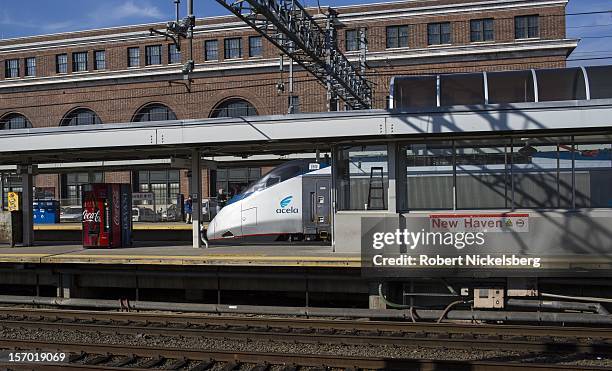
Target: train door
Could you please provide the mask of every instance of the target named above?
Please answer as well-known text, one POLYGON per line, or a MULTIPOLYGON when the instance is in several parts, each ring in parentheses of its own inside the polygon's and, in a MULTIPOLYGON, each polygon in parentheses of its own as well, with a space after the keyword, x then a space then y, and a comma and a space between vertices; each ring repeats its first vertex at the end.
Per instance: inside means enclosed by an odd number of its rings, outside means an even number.
POLYGON ((250 208, 241 210, 241 218, 242 234, 243 236, 250 235, 258 234, 257 227, 257 207, 250 208))
POLYGON ((321 237, 326 238, 330 233, 331 204, 330 200, 331 190, 331 179, 327 177, 308 176, 303 178, 303 217, 304 235, 311 237, 321 237))
POLYGON ((316 223, 319 236, 327 238, 330 232, 331 206, 331 202, 330 198, 331 194, 331 180, 328 176, 328 178, 317 179, 316 184, 316 196, 315 203, 316 201, 315 211, 316 223))

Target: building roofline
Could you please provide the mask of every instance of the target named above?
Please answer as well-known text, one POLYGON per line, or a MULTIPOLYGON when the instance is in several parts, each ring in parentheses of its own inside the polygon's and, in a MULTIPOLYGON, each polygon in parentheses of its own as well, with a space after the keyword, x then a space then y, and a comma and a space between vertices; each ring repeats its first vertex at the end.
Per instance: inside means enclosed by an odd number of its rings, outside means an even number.
MULTIPOLYGON (((521 6, 529 7, 566 5, 569 0, 539 0, 535 1, 525 0, 482 0, 462 3, 439 5, 435 6, 431 5, 412 8, 404 8, 393 10, 371 10, 340 13, 338 17, 342 20, 349 21, 353 18, 361 19, 365 16, 375 16, 382 13, 388 17, 391 13, 415 13, 420 16, 423 12, 433 11, 437 13, 458 9, 454 12, 465 11, 473 11, 472 7, 489 7, 493 9, 521 6), (464 8, 464 10, 456 8, 464 8)), ((164 28, 166 21, 108 27, 63 32, 39 35, 26 36, 4 39, 0 39, 0 47, 19 42, 28 42, 44 41, 45 39, 66 36, 72 39, 78 38, 79 35, 87 33, 99 33, 111 31, 119 31, 114 34, 128 34, 141 31, 133 31, 134 28, 164 28)), ((437 0, 402 0, 398 1, 369 3, 339 6, 333 9, 354 9, 416 3, 432 3, 437 0)), ((202 29, 206 21, 227 19, 228 22, 209 25, 218 27, 240 23, 234 15, 226 15, 197 18, 196 23, 196 29, 202 29)), ((316 18, 325 16, 322 14, 313 14, 316 18)), ((102 35, 90 36, 93 38, 111 35, 102 35)), ((309 7, 308 10, 319 10, 315 7, 309 7)))

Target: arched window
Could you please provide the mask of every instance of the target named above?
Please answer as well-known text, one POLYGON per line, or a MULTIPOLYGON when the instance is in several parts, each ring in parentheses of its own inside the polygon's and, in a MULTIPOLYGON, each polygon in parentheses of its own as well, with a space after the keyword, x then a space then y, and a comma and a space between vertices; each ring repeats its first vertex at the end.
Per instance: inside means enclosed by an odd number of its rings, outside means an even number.
POLYGON ((93 111, 89 109, 85 108, 79 108, 71 111, 63 117, 60 123, 60 126, 72 126, 89 125, 102 124, 102 123, 98 115, 93 111))
POLYGON ((168 107, 162 104, 156 103, 152 103, 144 106, 137 111, 132 120, 134 122, 162 121, 167 120, 176 120, 177 118, 174 112, 168 107))
POLYGON ((243 99, 237 98, 233 98, 222 102, 213 109, 210 116, 211 118, 220 117, 231 117, 250 116, 254 116, 258 115, 257 111, 253 105, 249 102, 243 99))
POLYGON ((0 130, 20 129, 27 128, 31 128, 32 126, 30 121, 24 115, 17 113, 10 113, 0 118, 0 130))

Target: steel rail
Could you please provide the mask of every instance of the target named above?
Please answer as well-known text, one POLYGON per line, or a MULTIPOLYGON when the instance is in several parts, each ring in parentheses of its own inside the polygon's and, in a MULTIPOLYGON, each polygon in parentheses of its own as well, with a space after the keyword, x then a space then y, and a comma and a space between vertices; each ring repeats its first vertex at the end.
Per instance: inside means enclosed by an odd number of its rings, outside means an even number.
MULTIPOLYGON (((173 348, 147 347, 120 345, 96 344, 73 344, 61 342, 47 342, 10 339, 12 340, 0 340, 0 349, 23 350, 56 351, 75 354, 104 355, 108 358, 117 356, 130 357, 137 357, 162 360, 183 360, 209 362, 208 364, 221 362, 235 367, 225 367, 229 369, 235 369, 244 364, 253 364, 253 370, 259 365, 266 367, 273 365, 284 365, 296 370, 301 367, 336 368, 359 370, 418 370, 422 371, 435 370, 507 371, 524 370, 552 371, 557 370, 596 371, 608 369, 603 367, 540 364, 530 363, 475 361, 447 361, 392 358, 340 356, 336 355, 287 354, 275 353, 211 351, 205 350, 188 350, 173 348)), ((95 370, 117 370, 126 368, 110 367, 103 365, 80 365, 72 363, 58 363, 54 364, 35 364, 35 370, 52 370, 61 368, 95 370)), ((1 362, 0 366, 14 370, 23 369, 32 369, 33 364, 1 362)), ((133 370, 138 370, 144 368, 129 368, 133 370)))
POLYGON ((448 323, 441 323, 437 324, 429 322, 418 323, 394 321, 364 321, 340 319, 317 319, 293 318, 229 316, 207 316, 179 313, 170 313, 116 312, 69 310, 14 308, 0 307, 0 323, 6 320, 7 316, 46 317, 54 317, 58 319, 71 319, 87 321, 122 321, 143 322, 165 324, 198 325, 272 327, 285 328, 293 330, 322 329, 402 332, 448 334, 464 334, 496 336, 519 336, 575 338, 583 338, 605 340, 612 340, 612 327, 572 327, 550 326, 516 325, 495 325, 448 323))
POLYGON ((445 348, 467 350, 496 350, 538 352, 545 352, 554 347, 555 351, 575 353, 595 353, 601 355, 612 355, 612 344, 594 342, 590 343, 571 341, 554 341, 546 336, 534 340, 494 338, 478 338, 467 334, 461 337, 439 336, 428 336, 424 333, 418 333, 411 336, 374 334, 330 334, 314 332, 286 332, 264 331, 249 328, 239 329, 201 329, 140 326, 133 324, 122 324, 110 325, 55 322, 51 323, 11 321, 2 321, 0 328, 29 328, 39 330, 74 330, 121 335, 128 334, 144 334, 179 338, 184 337, 228 339, 235 339, 242 340, 255 338, 262 341, 274 341, 281 342, 329 344, 376 345, 415 346, 426 348, 445 348))
POLYGON ((445 324, 419 324, 392 322, 334 321, 265 318, 211 317, 182 317, 125 313, 106 313, 47 311, 26 310, 20 314, 0 314, 0 328, 25 328, 55 330, 67 329, 118 334, 137 334, 144 333, 169 337, 197 337, 243 339, 255 338, 266 341, 285 341, 307 343, 391 345, 413 346, 438 348, 523 351, 534 352, 546 352, 553 348, 558 352, 589 353, 612 355, 612 329, 568 328, 544 329, 540 327, 518 326, 489 326, 445 324))

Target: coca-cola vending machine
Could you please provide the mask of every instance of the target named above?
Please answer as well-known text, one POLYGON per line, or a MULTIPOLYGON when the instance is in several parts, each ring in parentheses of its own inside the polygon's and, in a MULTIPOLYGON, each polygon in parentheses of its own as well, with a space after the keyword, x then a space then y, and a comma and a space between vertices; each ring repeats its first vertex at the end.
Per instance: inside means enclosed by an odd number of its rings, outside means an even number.
POLYGON ((131 211, 132 207, 131 192, 130 184, 113 184, 99 183, 97 184, 89 184, 83 185, 82 192, 82 200, 83 247, 88 248, 103 248, 126 247, 131 246, 132 232, 132 220, 131 211))

